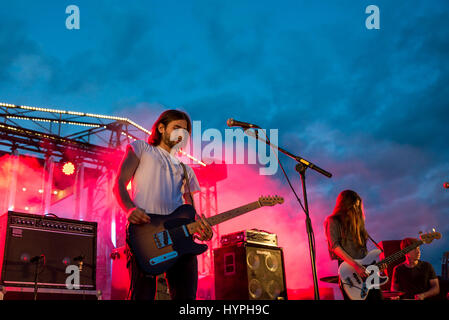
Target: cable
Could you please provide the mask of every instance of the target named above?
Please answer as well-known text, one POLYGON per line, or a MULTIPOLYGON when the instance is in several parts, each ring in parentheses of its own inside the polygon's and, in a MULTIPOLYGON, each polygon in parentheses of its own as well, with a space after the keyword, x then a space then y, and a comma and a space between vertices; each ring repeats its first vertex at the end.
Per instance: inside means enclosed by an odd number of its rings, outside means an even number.
POLYGON ((45 270, 46 262, 46 258, 44 254, 40 254, 42 255, 40 256, 39 261, 41 261, 42 259, 41 266, 41 272, 40 270, 39 275, 45 270))
MULTIPOLYGON (((314 231, 311 225, 310 215, 304 207, 301 201, 293 187, 284 169, 278 156, 277 157, 277 153, 274 149, 266 133, 262 128, 263 135, 265 136, 266 141, 271 148, 276 152, 274 152, 280 167, 290 187, 301 207, 306 215, 307 233, 310 237, 310 248, 311 252, 310 253, 312 256, 313 263, 316 273, 316 253, 315 244, 316 246, 314 231), (310 221, 310 226, 309 224, 310 221)), ((256 134, 256 140, 257 138, 257 132, 256 134)))
POLYGON ((300 205, 304 212, 306 213, 306 211, 301 201, 291 183, 286 173, 278 156, 276 151, 271 144, 271 143, 268 137, 265 132, 265 130, 259 130, 262 131, 269 146, 275 151, 275 155, 279 165, 290 187, 300 205))
POLYGON ((44 254, 41 254, 37 259, 35 262, 36 264, 35 278, 34 283, 34 300, 37 300, 38 286, 38 276, 43 272, 45 268, 44 268, 46 263, 46 259, 44 254), (39 266, 41 259, 43 259, 42 268, 43 269, 39 271, 39 266))

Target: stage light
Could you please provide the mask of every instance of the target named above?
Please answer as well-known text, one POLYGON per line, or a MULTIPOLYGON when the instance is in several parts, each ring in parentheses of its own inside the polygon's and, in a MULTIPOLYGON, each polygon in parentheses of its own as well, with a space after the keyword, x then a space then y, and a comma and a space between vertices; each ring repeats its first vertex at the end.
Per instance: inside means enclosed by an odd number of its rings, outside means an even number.
POLYGON ((71 162, 67 162, 63 165, 62 172, 67 175, 72 175, 75 171, 75 167, 73 163, 71 162))
POLYGON ((24 186, 22 189, 23 193, 24 192, 27 190, 24 186))
POLYGON ((53 191, 53 194, 56 195, 58 194, 58 191, 53 191))
POLYGON ((43 189, 39 189, 38 191, 41 195, 43 193, 43 189))

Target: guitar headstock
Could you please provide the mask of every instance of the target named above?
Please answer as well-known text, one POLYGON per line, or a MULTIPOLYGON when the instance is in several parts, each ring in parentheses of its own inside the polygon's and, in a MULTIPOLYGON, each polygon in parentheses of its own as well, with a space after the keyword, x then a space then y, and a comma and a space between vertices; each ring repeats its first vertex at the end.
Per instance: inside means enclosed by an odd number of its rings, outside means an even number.
POLYGON ((442 237, 440 233, 435 231, 435 229, 434 228, 432 232, 424 233, 420 233, 420 240, 424 243, 429 244, 435 239, 441 239, 441 237, 442 237))
POLYGON ((258 200, 261 206, 273 206, 277 204, 281 204, 284 202, 284 198, 276 195, 277 196, 268 196, 264 197, 264 196, 259 197, 259 200, 258 200))

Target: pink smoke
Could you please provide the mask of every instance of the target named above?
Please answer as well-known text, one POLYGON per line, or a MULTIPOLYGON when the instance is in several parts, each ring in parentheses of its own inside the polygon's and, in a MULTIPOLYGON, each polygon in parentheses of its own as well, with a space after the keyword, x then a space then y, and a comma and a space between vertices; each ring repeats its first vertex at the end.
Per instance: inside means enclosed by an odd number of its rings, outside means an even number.
MULTIPOLYGON (((271 207, 263 207, 236 218, 223 223, 219 225, 219 236, 247 229, 257 229, 275 233, 278 237, 278 245, 283 248, 284 255, 287 289, 291 292, 296 292, 295 296, 290 298, 313 299, 313 282, 307 234, 305 227, 305 215, 288 186, 271 176, 260 175, 257 165, 228 165, 228 170, 227 178, 217 184, 218 202, 218 211, 223 212, 257 200, 260 196, 277 195, 284 197, 285 203, 271 207)), ((317 270, 318 278, 337 274, 337 264, 330 260, 323 228, 324 219, 332 209, 321 204, 319 195, 309 191, 310 208, 312 223, 315 234, 317 270)), ((319 282, 321 292, 326 288, 334 288, 335 285, 319 282)), ((295 191, 302 197, 300 190, 295 191)), ((295 181, 298 177, 290 177, 295 181)))

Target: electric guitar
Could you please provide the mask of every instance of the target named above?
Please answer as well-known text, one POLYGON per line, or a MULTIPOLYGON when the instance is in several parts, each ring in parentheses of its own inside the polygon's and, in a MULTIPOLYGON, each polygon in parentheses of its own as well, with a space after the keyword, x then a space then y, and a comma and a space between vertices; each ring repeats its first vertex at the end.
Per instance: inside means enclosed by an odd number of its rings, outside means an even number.
POLYGON ((385 284, 389 278, 380 273, 390 264, 422 244, 430 244, 435 239, 441 239, 441 234, 434 231, 426 234, 420 234, 420 240, 395 253, 381 261, 378 261, 381 251, 377 249, 371 251, 362 259, 356 261, 367 268, 367 277, 364 279, 361 278, 353 267, 346 262, 342 263, 339 268, 339 278, 345 292, 351 300, 365 300, 370 290, 373 288, 379 289, 381 285, 385 284))
MULTIPOLYGON (((164 215, 148 214, 152 221, 146 224, 129 224, 128 229, 128 241, 132 251, 140 267, 149 274, 156 275, 166 272, 181 256, 188 254, 199 255, 206 251, 208 246, 204 244, 199 244, 193 241, 193 235, 196 225, 195 216, 196 212, 193 206, 186 204, 179 207, 169 215, 164 215)), ((284 202, 283 197, 274 196, 260 197, 259 200, 205 219, 212 226, 218 224, 264 206, 273 206, 284 202)))

